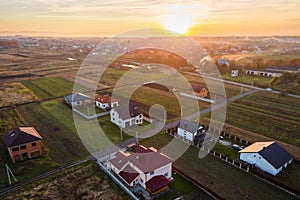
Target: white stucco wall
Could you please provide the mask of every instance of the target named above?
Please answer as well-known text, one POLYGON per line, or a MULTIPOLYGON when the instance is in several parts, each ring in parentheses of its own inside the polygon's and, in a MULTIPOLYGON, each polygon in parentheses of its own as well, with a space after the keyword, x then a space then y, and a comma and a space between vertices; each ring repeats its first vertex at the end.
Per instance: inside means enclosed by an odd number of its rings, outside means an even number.
POLYGON ((178 136, 179 136, 188 140, 191 142, 193 142, 194 136, 193 138, 193 133, 191 133, 180 128, 178 128, 177 132, 178 136))

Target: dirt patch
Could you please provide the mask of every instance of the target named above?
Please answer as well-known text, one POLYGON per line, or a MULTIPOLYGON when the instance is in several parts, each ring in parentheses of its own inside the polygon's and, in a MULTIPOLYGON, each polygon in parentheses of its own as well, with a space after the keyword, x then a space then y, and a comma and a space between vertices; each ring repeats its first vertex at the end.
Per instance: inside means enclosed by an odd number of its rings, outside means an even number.
POLYGON ((0 107, 12 104, 22 103, 32 101, 37 100, 37 97, 27 88, 22 84, 20 83, 5 83, 0 85, 0 107))
POLYGON ((130 199, 118 186, 113 183, 111 179, 95 164, 88 164, 90 165, 77 167, 75 169, 71 169, 57 176, 51 177, 47 181, 43 180, 40 184, 37 184, 33 186, 30 186, 18 192, 16 192, 4 198, 8 200, 19 199, 54 199, 58 200, 75 199, 114 199, 118 200, 125 199, 130 199))

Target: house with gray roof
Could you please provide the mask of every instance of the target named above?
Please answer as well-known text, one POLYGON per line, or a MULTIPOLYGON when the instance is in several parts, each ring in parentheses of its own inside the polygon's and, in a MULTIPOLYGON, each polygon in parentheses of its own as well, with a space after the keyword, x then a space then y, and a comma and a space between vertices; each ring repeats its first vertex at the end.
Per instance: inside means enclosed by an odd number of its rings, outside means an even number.
POLYGON ((204 126, 201 126, 199 123, 186 120, 187 119, 183 119, 179 122, 177 130, 177 137, 178 135, 180 139, 181 138, 195 144, 196 145, 200 144, 203 142, 206 135, 204 126))
POLYGON ((291 163, 293 159, 293 156, 276 142, 272 141, 273 142, 256 142, 249 146, 239 151, 240 155, 240 160, 241 160, 255 166, 256 167, 266 172, 275 176, 276 175, 291 163))
POLYGON ((124 128, 129 127, 133 125, 138 125, 143 123, 143 115, 139 108, 138 108, 136 104, 131 102, 129 105, 123 105, 115 107, 114 106, 110 112, 110 114, 111 122, 115 124, 120 127, 124 128))
POLYGON ((80 93, 74 93, 69 95, 68 95, 64 97, 65 102, 69 105, 72 106, 76 106, 81 105, 86 103, 90 103, 90 97, 84 94, 80 93))

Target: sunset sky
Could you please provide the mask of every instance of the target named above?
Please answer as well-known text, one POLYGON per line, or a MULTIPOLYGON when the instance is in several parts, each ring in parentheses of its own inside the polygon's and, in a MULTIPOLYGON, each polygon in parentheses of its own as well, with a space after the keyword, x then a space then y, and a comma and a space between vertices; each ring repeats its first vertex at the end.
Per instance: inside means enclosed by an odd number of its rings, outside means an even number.
POLYGON ((107 35, 108 36, 135 29, 149 27, 161 27, 173 30, 182 33, 186 33, 190 35, 300 35, 300 0, 188 0, 183 1, 173 0, 169 0, 165 1, 159 0, 0 0, 0 35, 10 34, 45 35, 71 35, 86 36, 90 35, 99 36, 107 35))

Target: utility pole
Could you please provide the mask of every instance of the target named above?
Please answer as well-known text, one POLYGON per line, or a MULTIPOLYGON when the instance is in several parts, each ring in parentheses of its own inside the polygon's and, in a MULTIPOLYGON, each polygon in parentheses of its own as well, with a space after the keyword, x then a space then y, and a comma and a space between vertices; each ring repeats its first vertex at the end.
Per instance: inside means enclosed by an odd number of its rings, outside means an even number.
POLYGON ((15 177, 7 164, 6 162, 6 169, 9 183, 10 186, 11 184, 11 180, 10 176, 12 176, 12 177, 16 183, 17 181, 17 179, 15 177))
POLYGON ((123 140, 122 131, 122 126, 120 124, 120 132, 121 142, 123 140))

